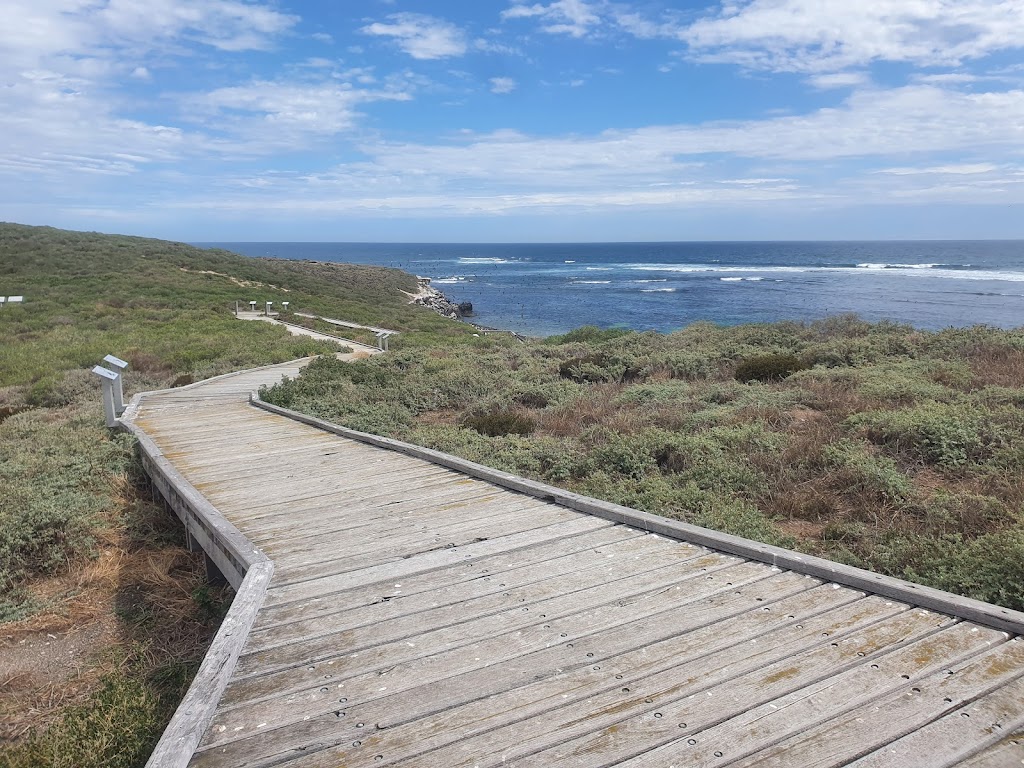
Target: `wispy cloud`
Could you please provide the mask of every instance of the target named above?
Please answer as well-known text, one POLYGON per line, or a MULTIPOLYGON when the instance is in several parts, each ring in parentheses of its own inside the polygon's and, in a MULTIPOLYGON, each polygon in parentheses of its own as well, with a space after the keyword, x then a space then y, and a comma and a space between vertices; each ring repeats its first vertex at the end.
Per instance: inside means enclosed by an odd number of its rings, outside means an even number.
POLYGON ((841 72, 839 73, 834 73, 815 75, 808 78, 808 83, 815 88, 822 90, 826 90, 840 88, 848 88, 862 86, 870 82, 870 78, 866 73, 860 72, 841 72))
POLYGON ((402 51, 416 59, 427 60, 462 56, 467 50, 466 36, 460 28, 444 20, 418 13, 397 13, 388 16, 388 23, 376 22, 363 27, 361 31, 367 35, 393 38, 402 51))
POLYGON ((977 163, 973 164, 962 164, 922 167, 918 168, 912 167, 897 167, 881 169, 875 173, 896 175, 901 176, 924 175, 971 175, 986 174, 996 171, 999 167, 990 163, 977 163))
POLYGON ((579 0, 558 0, 547 5, 539 3, 532 5, 517 3, 500 13, 503 20, 513 19, 536 18, 541 20, 541 30, 553 34, 565 34, 578 38, 586 36, 601 22, 601 17, 595 9, 594 4, 579 0))
POLYGON ((516 81, 512 78, 508 77, 494 77, 489 80, 491 92, 497 94, 506 94, 510 93, 516 89, 517 85, 516 81))
POLYGON ((920 65, 954 65, 999 51, 1024 47, 1020 31, 1024 26, 1024 4, 1017 2, 993 2, 989 0, 919 0, 911 4, 902 0, 874 0, 868 4, 841 0, 736 0, 723 4, 719 12, 677 30, 678 37, 689 44, 692 56, 706 62, 728 62, 751 68, 779 71, 824 72, 866 65, 874 61, 911 62, 920 65))
POLYGON ((352 128, 358 115, 357 106, 372 101, 409 99, 411 94, 400 89, 368 89, 328 80, 314 82, 257 80, 244 85, 227 87, 184 97, 184 104, 193 110, 193 116, 207 128, 244 142, 252 142, 250 146, 234 144, 235 150, 263 153, 276 148, 304 149, 306 145, 303 136, 310 139, 334 135, 352 128))

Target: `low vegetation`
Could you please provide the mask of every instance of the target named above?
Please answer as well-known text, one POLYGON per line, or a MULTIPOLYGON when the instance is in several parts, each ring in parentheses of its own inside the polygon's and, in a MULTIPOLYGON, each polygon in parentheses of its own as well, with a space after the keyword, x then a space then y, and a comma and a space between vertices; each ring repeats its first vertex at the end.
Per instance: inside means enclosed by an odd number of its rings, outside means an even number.
POLYGON ((526 345, 498 337, 475 340, 474 346, 407 350, 349 366, 326 358, 311 365, 301 377, 266 391, 268 400, 362 430, 391 435, 586 494, 766 542, 788 546, 1019 609, 1024 607, 1024 332, 977 327, 926 333, 904 326, 839 317, 812 324, 785 323, 731 327, 697 324, 669 335, 588 328, 526 345))
POLYGON ((226 371, 338 350, 337 344, 296 337, 266 323, 237 321, 233 316, 234 302, 290 301, 290 308, 401 330, 392 347, 442 340, 453 347, 472 337, 469 329, 407 304, 406 294, 416 291, 416 278, 398 271, 368 267, 254 259, 161 241, 0 224, 0 294, 25 296, 25 305, 0 308, 0 622, 0 651, 5 676, 0 681, 0 764, 7 766, 131 766, 143 764, 195 672, 231 595, 205 585, 202 561, 184 550, 179 522, 148 497, 131 439, 103 428, 99 386, 89 369, 110 352, 129 361, 126 393, 185 384, 226 371), (45 663, 55 649, 66 655, 59 665, 45 663))

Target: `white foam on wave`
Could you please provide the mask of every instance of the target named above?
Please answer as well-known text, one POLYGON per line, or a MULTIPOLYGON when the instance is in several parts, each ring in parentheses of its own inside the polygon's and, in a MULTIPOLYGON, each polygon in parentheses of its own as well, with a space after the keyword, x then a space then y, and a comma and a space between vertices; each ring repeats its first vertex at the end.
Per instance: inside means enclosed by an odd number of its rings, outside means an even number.
POLYGON ((675 288, 649 288, 645 289, 640 289, 640 292, 675 292, 678 290, 675 288))
POLYGON ((604 284, 609 284, 613 281, 609 280, 573 280, 572 283, 577 284, 593 285, 604 284))
POLYGON ((611 267, 585 267, 585 271, 611 271, 614 269, 611 267))
POLYGON ((742 281, 745 279, 742 277, 721 277, 720 280, 724 282, 737 282, 742 281))
POLYGON ((432 280, 432 284, 456 284, 467 280, 467 276, 450 276, 452 277, 441 278, 432 280))
POLYGON ((658 279, 642 279, 631 281, 638 284, 645 284, 654 283, 667 282, 667 278, 660 278, 658 279))
POLYGON ((460 257, 457 262, 464 264, 506 264, 511 262, 506 259, 494 257, 460 257))
POLYGON ((574 260, 565 260, 564 263, 568 264, 572 264, 577 262, 574 260))
POLYGON ((953 269, 940 264, 917 264, 909 265, 864 263, 856 267, 842 266, 813 266, 801 267, 779 266, 714 266, 707 264, 679 265, 665 264, 640 264, 629 266, 630 271, 701 274, 727 274, 746 273, 748 281, 764 275, 813 273, 818 274, 878 275, 882 273, 888 276, 902 275, 922 278, 1024 282, 1024 271, 969 269, 953 269))
POLYGON ((801 273, 825 268, 777 266, 760 267, 756 266, 715 266, 707 264, 681 265, 661 264, 641 264, 628 267, 634 271, 685 273, 801 273))

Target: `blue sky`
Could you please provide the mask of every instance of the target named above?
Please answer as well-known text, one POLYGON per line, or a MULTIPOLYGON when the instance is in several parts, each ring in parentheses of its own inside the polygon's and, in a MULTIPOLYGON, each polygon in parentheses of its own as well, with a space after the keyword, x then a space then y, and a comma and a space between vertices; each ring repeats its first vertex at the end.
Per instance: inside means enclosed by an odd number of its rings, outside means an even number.
POLYGON ((0 41, 0 220, 188 240, 516 241, 964 238, 1024 238, 1024 0, 729 0, 719 3, 646 0, 464 1, 373 0, 329 3, 214 0, 15 0, 5 4, 0 41))

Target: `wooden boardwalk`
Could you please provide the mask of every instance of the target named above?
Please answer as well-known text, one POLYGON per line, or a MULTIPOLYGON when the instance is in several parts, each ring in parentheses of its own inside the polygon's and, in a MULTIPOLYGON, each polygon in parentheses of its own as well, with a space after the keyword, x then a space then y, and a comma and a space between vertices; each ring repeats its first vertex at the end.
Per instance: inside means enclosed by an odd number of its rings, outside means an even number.
MULTIPOLYGON (((293 362, 136 399, 126 418, 176 470, 272 563, 273 576, 248 602, 252 624, 225 622, 241 650, 199 674, 222 676, 226 685, 195 695, 179 716, 183 722, 208 699, 209 712, 169 741, 151 765, 232 766, 719 766, 996 767, 1024 763, 1024 641, 1004 628, 1021 626, 1022 615, 991 608, 992 621, 975 622, 894 599, 888 579, 882 595, 590 515, 419 458, 345 438, 248 404, 249 392, 299 370, 293 362)), ((973 616, 979 605, 951 598, 951 606, 973 616)))

